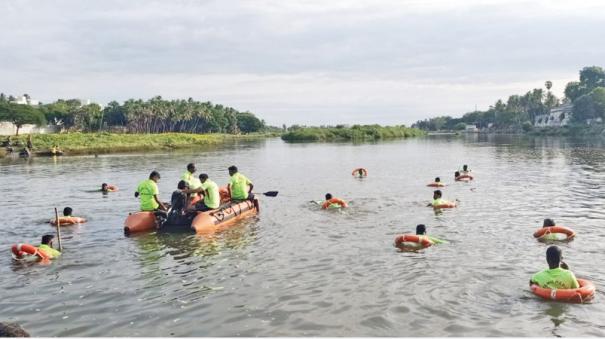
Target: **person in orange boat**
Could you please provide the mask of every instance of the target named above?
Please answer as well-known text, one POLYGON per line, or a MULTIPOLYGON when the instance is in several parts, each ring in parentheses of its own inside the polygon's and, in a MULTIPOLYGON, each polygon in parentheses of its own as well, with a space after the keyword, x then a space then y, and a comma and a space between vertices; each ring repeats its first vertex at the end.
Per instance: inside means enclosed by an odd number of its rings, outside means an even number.
POLYGON ((531 277, 529 284, 531 285, 536 284, 543 288, 558 289, 572 289, 580 287, 575 275, 570 271, 568 265, 562 261, 562 250, 557 246, 550 246, 546 252, 546 257, 549 268, 535 274, 531 277))
POLYGON ((161 202, 159 198, 159 191, 157 183, 160 179, 160 174, 156 171, 152 171, 150 175, 149 174, 149 179, 144 181, 139 184, 135 193, 135 198, 140 198, 140 207, 141 211, 166 211, 167 209, 164 203, 161 202))
POLYGON ((230 182, 228 185, 228 190, 232 201, 236 202, 240 201, 249 200, 254 200, 254 195, 252 192, 254 186, 252 182, 246 177, 242 174, 238 172, 238 168, 235 166, 230 166, 228 169, 230 177, 230 182))

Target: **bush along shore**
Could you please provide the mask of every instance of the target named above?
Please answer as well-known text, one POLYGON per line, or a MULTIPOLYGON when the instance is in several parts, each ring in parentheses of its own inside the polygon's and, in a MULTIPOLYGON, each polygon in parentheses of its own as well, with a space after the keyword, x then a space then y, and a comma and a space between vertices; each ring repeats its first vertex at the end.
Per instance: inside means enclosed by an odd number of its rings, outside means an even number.
MULTIPOLYGON (((212 145, 241 140, 252 140, 278 136, 278 134, 264 133, 238 134, 198 134, 176 133, 146 134, 124 134, 103 132, 105 133, 73 133, 51 134, 32 134, 33 153, 39 155, 48 153, 52 147, 56 146, 67 155, 112 153, 155 150, 164 150, 184 148, 192 148, 201 146, 212 145)), ((17 137, 12 136, 11 141, 15 153, 19 152, 27 143, 28 135, 21 135, 17 137)))
POLYGON ((284 141, 291 142, 317 142, 346 141, 374 141, 386 139, 391 139, 424 136, 425 132, 419 129, 402 126, 359 125, 348 127, 340 125, 335 127, 307 127, 293 126, 289 128, 287 133, 284 133, 281 137, 284 141))

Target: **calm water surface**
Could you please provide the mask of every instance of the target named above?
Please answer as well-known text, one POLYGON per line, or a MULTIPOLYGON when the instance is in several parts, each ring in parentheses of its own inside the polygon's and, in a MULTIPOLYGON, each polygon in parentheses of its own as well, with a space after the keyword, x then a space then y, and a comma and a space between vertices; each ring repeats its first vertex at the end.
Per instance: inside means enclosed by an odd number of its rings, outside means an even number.
POLYGON ((277 139, 223 146, 213 149, 171 153, 0 160, 0 246, 5 252, 0 256, 1 320, 18 322, 35 336, 561 336, 605 336, 605 255, 603 250, 605 210, 605 149, 602 143, 555 139, 525 139, 506 137, 446 138, 442 137, 369 144, 286 144, 277 139), (260 191, 280 190, 278 198, 262 198, 260 215, 210 239, 187 235, 144 235, 125 237, 121 231, 126 214, 139 206, 131 192, 154 168, 161 172, 160 192, 167 201, 187 163, 194 162, 220 184, 227 183, 227 166, 236 163, 260 191), (532 233, 546 216, 579 232, 575 241, 562 245, 565 258, 577 276, 595 281, 598 291, 594 303, 582 305, 538 301, 528 290, 529 276, 545 267, 545 245, 534 241, 532 233), (41 236, 54 230, 45 221, 53 215, 53 207, 73 206, 75 214, 89 218, 89 223, 63 230, 65 254, 50 266, 17 264, 10 257, 10 244, 24 242, 38 244, 41 236), (429 233, 452 242, 417 253, 398 253, 391 244, 398 233, 413 232, 417 223, 426 223, 429 233), (445 199, 460 199, 460 207, 437 215, 425 206, 433 192, 424 185, 437 175, 450 185, 443 190, 445 199), (347 211, 322 211, 308 201, 321 199, 327 191, 352 202, 347 211), (473 184, 452 183, 453 171, 468 162, 477 177, 473 184), (121 191, 107 195, 89 192, 105 181, 119 186, 121 191), (362 180, 351 178, 351 169, 362 166, 368 168, 370 176, 362 180))

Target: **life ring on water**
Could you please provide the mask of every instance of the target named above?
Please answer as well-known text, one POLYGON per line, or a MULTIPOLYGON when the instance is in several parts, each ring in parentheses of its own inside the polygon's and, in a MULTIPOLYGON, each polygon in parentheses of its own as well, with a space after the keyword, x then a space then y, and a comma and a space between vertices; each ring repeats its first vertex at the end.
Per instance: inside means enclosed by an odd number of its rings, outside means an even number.
POLYGON ((426 185, 429 187, 442 187, 447 186, 443 183, 439 182, 440 183, 436 182, 433 182, 426 185))
MULTIPOLYGON (((59 221, 61 225, 72 225, 76 224, 85 223, 86 219, 79 217, 59 217, 59 221)), ((53 225, 56 225, 56 220, 52 218, 49 222, 53 225)))
POLYGON ((436 205, 431 206, 435 209, 453 208, 457 207, 456 203, 452 202, 449 202, 447 203, 436 205))
POLYGON ((397 248, 404 250, 415 250, 427 248, 433 245, 433 242, 428 239, 427 237, 415 235, 401 235, 397 237, 396 236, 394 244, 397 248))
POLYGON ((544 299, 568 302, 577 303, 582 303, 590 300, 593 298, 596 289, 593 283, 584 279, 576 279, 581 287, 574 289, 557 289, 543 288, 536 284, 530 286, 533 293, 538 296, 544 299))
POLYGON ((454 179, 457 181, 469 181, 474 179, 474 177, 470 175, 461 175, 457 177, 454 179))
POLYGON ((566 227, 560 226, 552 226, 550 227, 544 227, 536 231, 533 235, 536 238, 541 238, 549 234, 562 234, 566 235, 566 239, 563 240, 570 240, 574 238, 576 234, 574 231, 566 227))
POLYGON ((107 191, 110 192, 115 192, 119 190, 119 188, 117 186, 113 185, 107 185, 107 191))
POLYGON ((26 255, 36 256, 44 260, 50 259, 49 255, 43 251, 41 251, 33 245, 27 244, 16 244, 11 247, 12 254, 13 253, 17 259, 21 259, 26 255))
POLYGON ((354 170, 353 169, 352 175, 355 176, 363 177, 364 176, 368 176, 368 171, 364 168, 358 168, 354 170), (363 171, 362 172, 361 176, 359 176, 359 171, 363 171))
POLYGON ((341 199, 337 198, 332 198, 332 199, 325 201, 322 205, 322 209, 328 209, 332 204, 338 205, 343 208, 344 208, 348 207, 347 203, 341 199))

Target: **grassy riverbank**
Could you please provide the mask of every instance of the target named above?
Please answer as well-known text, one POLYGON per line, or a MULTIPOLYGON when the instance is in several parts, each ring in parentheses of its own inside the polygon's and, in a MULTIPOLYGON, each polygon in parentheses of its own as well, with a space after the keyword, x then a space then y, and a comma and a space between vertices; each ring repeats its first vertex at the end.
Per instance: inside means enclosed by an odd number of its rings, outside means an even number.
POLYGON ((351 127, 300 127, 283 134, 281 138, 285 141, 292 142, 334 141, 373 141, 385 139, 405 138, 412 137, 422 136, 427 133, 419 129, 402 126, 359 125, 355 125, 351 127))
MULTIPOLYGON (((54 145, 58 145, 60 149, 68 155, 79 154, 94 154, 152 150, 186 148, 217 144, 238 140, 251 140, 274 136, 278 134, 262 134, 264 133, 239 135, 225 134, 197 134, 175 133, 149 134, 128 134, 106 133, 63 133, 61 134, 40 134, 32 135, 32 141, 34 148, 34 152, 47 151, 54 145)), ((18 137, 12 137, 13 146, 18 141, 21 145, 25 145, 27 141, 27 135, 22 135, 18 137)), ((16 146, 14 150, 18 151, 24 146, 16 146)))

